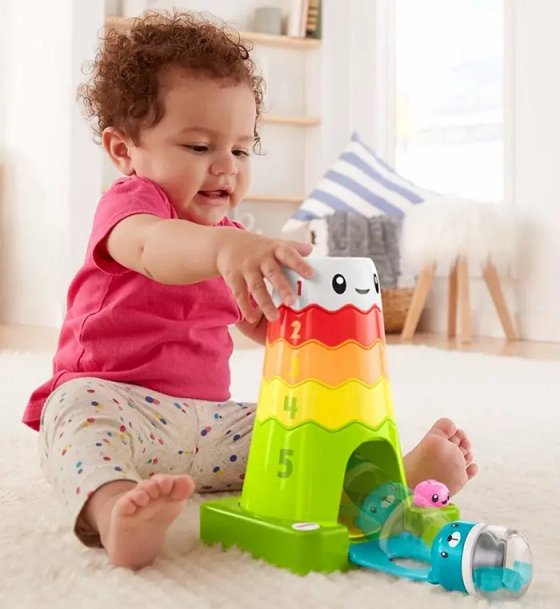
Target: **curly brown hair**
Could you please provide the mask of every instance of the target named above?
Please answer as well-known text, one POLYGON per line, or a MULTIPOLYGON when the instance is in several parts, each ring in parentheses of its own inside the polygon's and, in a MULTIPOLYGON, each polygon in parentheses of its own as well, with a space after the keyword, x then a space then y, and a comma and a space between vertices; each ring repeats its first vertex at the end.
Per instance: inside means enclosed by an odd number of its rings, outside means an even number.
MULTIPOLYGON (((121 130, 138 145, 140 130, 153 126, 163 118, 164 110, 163 101, 159 94, 162 71, 175 67, 182 68, 204 76, 239 83, 247 83, 253 92, 256 105, 258 119, 262 110, 264 83, 250 55, 251 47, 241 39, 239 33, 224 24, 216 24, 197 14, 177 11, 169 12, 151 12, 131 20, 129 29, 122 31, 111 29, 107 31, 91 67, 91 77, 78 88, 78 99, 83 103, 85 116, 91 120, 94 133, 99 138, 105 128, 112 126, 121 130)), ((255 121, 255 146, 260 141, 255 121)))

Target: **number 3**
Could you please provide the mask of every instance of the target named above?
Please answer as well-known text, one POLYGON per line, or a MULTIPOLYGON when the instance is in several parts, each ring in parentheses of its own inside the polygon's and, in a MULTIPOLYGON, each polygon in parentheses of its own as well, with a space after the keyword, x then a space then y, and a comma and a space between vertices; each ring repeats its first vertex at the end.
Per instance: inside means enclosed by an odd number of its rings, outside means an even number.
POLYGON ((293 463, 290 457, 292 457, 294 452, 292 449, 280 449, 279 462, 280 466, 285 467, 284 471, 280 470, 277 474, 279 478, 286 478, 292 475, 293 469, 293 463))

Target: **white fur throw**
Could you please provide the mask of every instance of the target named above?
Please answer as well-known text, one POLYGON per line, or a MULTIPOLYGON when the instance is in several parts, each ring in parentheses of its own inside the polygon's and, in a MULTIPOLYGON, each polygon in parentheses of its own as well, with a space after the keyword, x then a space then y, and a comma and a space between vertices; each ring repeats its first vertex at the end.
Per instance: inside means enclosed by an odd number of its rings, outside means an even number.
POLYGON ((437 196, 417 205, 408 211, 404 219, 401 237, 401 252, 403 273, 415 275, 435 261, 438 273, 447 274, 458 256, 466 257, 470 269, 478 273, 489 259, 501 274, 507 273, 513 264, 515 245, 515 224, 513 212, 505 207, 504 203, 475 201, 452 196, 437 196))

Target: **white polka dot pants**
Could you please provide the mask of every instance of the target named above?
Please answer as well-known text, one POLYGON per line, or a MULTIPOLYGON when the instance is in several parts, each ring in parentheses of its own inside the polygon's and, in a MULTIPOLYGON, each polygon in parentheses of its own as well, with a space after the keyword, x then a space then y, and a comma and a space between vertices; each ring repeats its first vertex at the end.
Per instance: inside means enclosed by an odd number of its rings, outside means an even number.
POLYGON ((220 403, 172 397, 137 386, 93 378, 80 378, 65 383, 52 393, 44 407, 40 429, 40 443, 41 463, 47 478, 62 496, 78 535, 87 545, 99 545, 98 535, 86 527, 79 517, 86 500, 99 488, 110 481, 123 480, 141 481, 156 473, 191 474, 198 492, 236 490, 241 487, 246 465, 256 405, 229 401, 220 403))

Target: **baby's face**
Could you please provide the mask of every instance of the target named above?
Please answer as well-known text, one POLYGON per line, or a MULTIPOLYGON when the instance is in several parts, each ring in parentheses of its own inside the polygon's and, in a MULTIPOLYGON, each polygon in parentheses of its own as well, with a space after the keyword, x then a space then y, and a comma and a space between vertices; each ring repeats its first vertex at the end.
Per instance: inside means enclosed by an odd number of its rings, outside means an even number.
POLYGON ((164 101, 165 115, 159 123, 141 133, 139 145, 130 150, 135 174, 151 179, 165 191, 180 218, 206 225, 214 225, 221 221, 229 210, 235 207, 248 191, 250 175, 250 156, 253 148, 256 107, 252 91, 247 84, 218 81, 193 75, 184 71, 174 70, 163 78, 160 93, 164 101))
MULTIPOLYGON (((296 303, 290 307, 295 310, 300 310, 309 305, 318 305, 329 311, 335 311, 347 305, 353 305, 358 309, 365 312, 375 305, 382 309, 381 293, 377 270, 372 260, 368 258, 347 258, 310 256, 306 260, 314 268, 313 278, 306 280, 293 271, 287 269, 285 272, 296 294, 296 303)), ((278 306, 281 302, 277 294, 273 292, 273 300, 278 306)))

